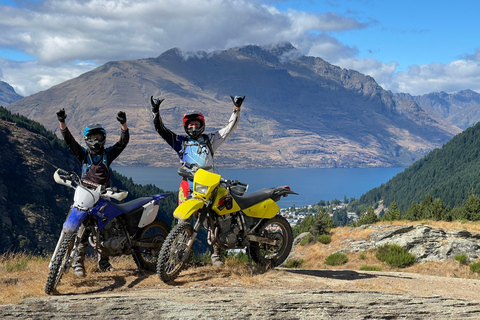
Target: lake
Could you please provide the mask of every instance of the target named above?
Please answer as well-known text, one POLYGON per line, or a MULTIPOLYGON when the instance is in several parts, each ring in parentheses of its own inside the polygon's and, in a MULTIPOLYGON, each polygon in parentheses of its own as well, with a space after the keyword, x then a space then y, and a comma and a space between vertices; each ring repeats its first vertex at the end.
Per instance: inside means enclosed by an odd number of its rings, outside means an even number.
MULTIPOLYGON (((293 205, 297 207, 314 204, 321 200, 329 200, 338 199, 343 201, 345 195, 349 199, 353 197, 358 198, 368 191, 386 182, 406 168, 404 167, 391 167, 387 168, 315 168, 257 169, 217 169, 224 179, 235 179, 249 184, 248 193, 262 188, 287 185, 300 195, 292 195, 282 198, 278 203, 282 209, 293 205)), ((179 186, 180 177, 177 173, 177 168, 121 166, 111 166, 114 170, 127 177, 131 178, 136 184, 152 184, 164 190, 177 191, 179 186)))

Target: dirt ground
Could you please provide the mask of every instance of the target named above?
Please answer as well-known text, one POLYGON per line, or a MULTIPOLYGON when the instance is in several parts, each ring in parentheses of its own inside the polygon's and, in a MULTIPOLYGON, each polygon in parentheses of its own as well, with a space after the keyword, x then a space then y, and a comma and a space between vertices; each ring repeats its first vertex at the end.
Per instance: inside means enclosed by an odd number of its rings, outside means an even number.
POLYGON ((280 268, 252 276, 247 269, 235 270, 228 266, 218 268, 207 266, 183 271, 175 282, 163 284, 155 273, 138 276, 136 269, 117 270, 106 273, 93 274, 82 279, 67 275, 58 288, 59 294, 52 296, 43 296, 24 299, 21 303, 0 306, 0 318, 5 319, 66 319, 73 317, 80 319, 122 319, 136 318, 140 315, 147 319, 357 319, 480 319, 480 280, 441 277, 399 272, 370 272, 346 270, 313 270, 280 268))

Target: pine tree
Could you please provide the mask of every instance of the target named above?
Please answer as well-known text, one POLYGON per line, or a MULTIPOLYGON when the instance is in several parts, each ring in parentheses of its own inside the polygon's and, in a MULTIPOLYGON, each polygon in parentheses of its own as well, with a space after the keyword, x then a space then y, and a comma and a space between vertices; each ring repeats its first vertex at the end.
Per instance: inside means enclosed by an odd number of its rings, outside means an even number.
POLYGON ((379 220, 377 216, 374 211, 373 207, 370 206, 367 210, 367 211, 361 214, 360 217, 357 222, 357 226, 359 226, 367 224, 373 224, 379 221, 379 220))

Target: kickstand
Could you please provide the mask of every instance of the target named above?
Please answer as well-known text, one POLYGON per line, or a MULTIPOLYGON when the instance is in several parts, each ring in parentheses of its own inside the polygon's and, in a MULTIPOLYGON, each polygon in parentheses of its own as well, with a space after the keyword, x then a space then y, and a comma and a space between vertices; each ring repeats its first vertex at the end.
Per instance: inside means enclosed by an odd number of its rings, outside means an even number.
POLYGON ((246 249, 248 256, 250 268, 252 277, 253 277, 253 268, 251 256, 250 249, 250 245, 247 245, 246 249))

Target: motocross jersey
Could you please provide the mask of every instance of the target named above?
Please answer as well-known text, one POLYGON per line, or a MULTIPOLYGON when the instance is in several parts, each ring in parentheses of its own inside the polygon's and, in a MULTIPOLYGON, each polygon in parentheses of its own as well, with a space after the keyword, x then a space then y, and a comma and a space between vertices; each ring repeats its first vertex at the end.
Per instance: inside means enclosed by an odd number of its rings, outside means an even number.
POLYGON ((62 136, 69 147, 71 151, 82 165, 82 171, 81 178, 105 186, 110 186, 110 165, 121 153, 129 142, 129 130, 121 130, 120 140, 112 146, 102 150, 99 154, 94 153, 83 147, 74 139, 74 138, 67 127, 65 130, 61 130, 62 136))
POLYGON ((197 164, 199 167, 209 171, 213 171, 214 167, 213 155, 220 145, 225 141, 238 125, 240 111, 234 111, 231 116, 226 126, 214 133, 206 134, 202 134, 201 137, 195 140, 185 135, 177 135, 167 128, 165 127, 159 114, 155 112, 153 121, 157 132, 177 153, 182 164, 186 162, 193 164, 197 164))
POLYGON ((207 135, 203 135, 198 139, 192 139, 189 137, 185 137, 182 144, 182 149, 179 153, 182 163, 197 164, 200 168, 211 171, 213 168, 213 151, 211 146, 210 139, 207 135))

